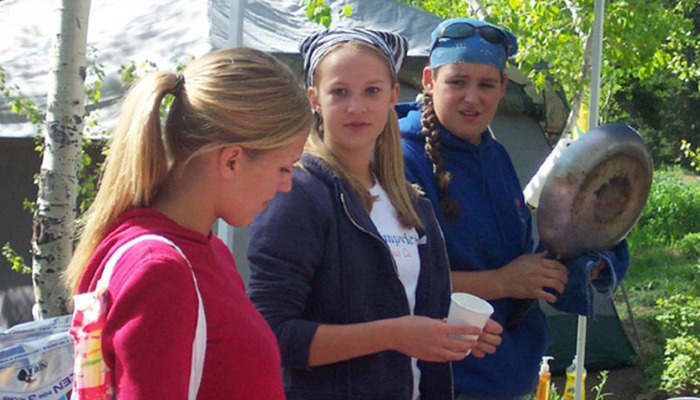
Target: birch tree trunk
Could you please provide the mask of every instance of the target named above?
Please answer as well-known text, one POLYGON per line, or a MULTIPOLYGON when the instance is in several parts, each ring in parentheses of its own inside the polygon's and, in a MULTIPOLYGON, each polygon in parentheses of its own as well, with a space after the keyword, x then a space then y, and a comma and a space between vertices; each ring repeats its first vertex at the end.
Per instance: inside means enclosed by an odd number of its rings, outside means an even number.
POLYGON ((573 137, 573 132, 575 131, 581 106, 583 102, 585 91, 583 84, 589 80, 591 76, 592 38, 591 32, 586 38, 585 43, 583 63, 579 77, 580 88, 573 94, 570 104, 571 109, 562 133, 562 137, 569 138, 573 137))
POLYGON ((81 156, 83 120, 85 109, 86 48, 90 0, 54 0, 56 23, 49 83, 43 157, 41 167, 36 207, 33 220, 32 261, 34 291, 36 299, 35 319, 65 314, 69 312, 69 295, 61 280, 61 275, 71 258, 73 249, 74 223, 77 209, 78 175, 81 156))
POLYGON ((486 20, 487 15, 485 11, 483 6, 479 0, 466 0, 468 7, 471 11, 473 13, 476 15, 477 19, 484 21, 486 20))
POLYGON ((587 32, 583 32, 580 28, 580 24, 579 10, 571 0, 565 1, 567 7, 573 16, 573 20, 576 33, 584 46, 583 58, 583 62, 578 79, 579 85, 579 89, 574 93, 570 102, 571 106, 571 110, 566 122, 563 132, 562 137, 572 137, 576 127, 580 110, 586 90, 584 84, 591 78, 592 64, 592 55, 593 39, 592 28, 587 32))

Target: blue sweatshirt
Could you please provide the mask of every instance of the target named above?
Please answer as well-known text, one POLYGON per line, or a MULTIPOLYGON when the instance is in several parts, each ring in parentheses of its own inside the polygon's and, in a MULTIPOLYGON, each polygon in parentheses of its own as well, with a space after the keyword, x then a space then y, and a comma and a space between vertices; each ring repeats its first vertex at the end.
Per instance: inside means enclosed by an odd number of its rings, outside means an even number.
MULTIPOLYGON (((294 168, 292 191, 278 195, 251 225, 248 256, 251 273, 249 284, 249 297, 271 326, 277 337, 281 350, 285 390, 289 400, 345 400, 349 399, 378 400, 408 400, 412 398, 413 380, 410 357, 395 351, 384 351, 326 365, 309 367, 309 353, 314 336, 320 324, 355 324, 403 316, 411 314, 404 288, 397 274, 391 251, 377 230, 370 216, 348 184, 319 158, 306 154, 301 159, 302 168, 294 168)), ((415 209, 424 226, 418 233, 422 239, 418 245, 420 272, 417 284, 414 314, 440 319, 447 317, 450 300, 450 280, 448 262, 443 240, 430 203, 424 198, 416 196, 413 200, 415 209)), ((454 395, 449 363, 419 361, 421 400, 451 400, 454 395)))
MULTIPOLYGON (((432 164, 425 152, 425 137, 421 134, 420 103, 405 103, 398 106, 407 179, 421 186, 432 203, 444 234, 452 271, 480 271, 500 268, 521 255, 533 252, 532 217, 526 205, 514 166, 505 148, 485 131, 478 146, 457 137, 439 125, 440 149, 447 170, 452 176, 449 187, 449 196, 456 200, 460 206, 459 217, 448 222, 439 210, 437 185, 433 175, 432 164)), ((504 331, 501 344, 496 353, 481 359, 470 357, 453 365, 455 392, 477 395, 522 396, 532 393, 537 384, 539 361, 552 340, 545 317, 536 303, 514 329, 504 331)), ((570 275, 571 291, 568 284, 564 294, 554 307, 591 316, 591 286, 587 279, 587 272, 603 257, 610 265, 621 264, 618 274, 611 268, 595 287, 601 290, 609 290, 610 286, 615 286, 627 267, 628 257, 624 241, 618 251, 588 254, 572 261, 576 268, 570 275)), ((506 298, 490 301, 495 310, 492 318, 504 326, 509 313, 522 301, 506 298)))

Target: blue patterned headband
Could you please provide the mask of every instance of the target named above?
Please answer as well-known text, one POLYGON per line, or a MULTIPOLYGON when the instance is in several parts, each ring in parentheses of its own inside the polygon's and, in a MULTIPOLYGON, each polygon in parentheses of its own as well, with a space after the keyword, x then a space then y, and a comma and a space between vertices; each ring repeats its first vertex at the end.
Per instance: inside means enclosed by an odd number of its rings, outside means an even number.
POLYGON ((431 38, 430 65, 434 69, 446 64, 453 64, 463 62, 491 65, 503 72, 507 59, 517 53, 518 48, 517 39, 512 33, 505 29, 486 22, 467 18, 452 18, 444 21, 437 26, 432 33, 431 38))
POLYGON ((304 59, 304 70, 306 87, 312 87, 314 83, 314 77, 316 69, 321 59, 335 46, 340 43, 354 41, 361 41, 377 47, 385 54, 391 63, 393 78, 396 79, 407 54, 408 48, 408 42, 403 36, 388 32, 355 28, 335 28, 316 33, 307 37, 300 46, 300 51, 304 59))

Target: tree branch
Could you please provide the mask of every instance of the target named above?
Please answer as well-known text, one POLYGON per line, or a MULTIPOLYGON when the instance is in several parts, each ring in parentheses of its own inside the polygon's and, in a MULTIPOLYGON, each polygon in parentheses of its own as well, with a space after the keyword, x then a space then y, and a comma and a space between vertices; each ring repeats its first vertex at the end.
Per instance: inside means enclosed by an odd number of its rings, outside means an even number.
POLYGON ((579 37, 580 41, 585 43, 586 38, 586 34, 582 29, 581 18, 579 15, 579 11, 578 7, 574 4, 572 0, 564 0, 567 8, 570 12, 572 16, 572 25, 574 30, 579 37))
POLYGON ((571 137, 575 128, 578 118, 580 107, 581 106, 585 89, 584 85, 590 78, 592 66, 591 64, 592 54, 592 27, 585 37, 584 45, 583 63, 578 80, 578 88, 572 97, 571 104, 571 110, 564 129, 562 137, 571 137))
POLYGON ((485 20, 487 16, 487 14, 483 6, 479 0, 466 0, 467 5, 471 12, 476 15, 479 20, 485 20))

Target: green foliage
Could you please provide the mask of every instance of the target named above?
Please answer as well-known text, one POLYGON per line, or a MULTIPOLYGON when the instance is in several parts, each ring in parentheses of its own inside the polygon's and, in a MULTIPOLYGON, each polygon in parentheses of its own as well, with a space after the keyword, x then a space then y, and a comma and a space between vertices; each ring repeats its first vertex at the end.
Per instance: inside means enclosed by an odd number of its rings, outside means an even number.
MULTIPOLYGON (((625 284, 631 305, 634 311, 635 322, 640 332, 642 347, 637 360, 637 364, 644 372, 646 389, 653 392, 662 390, 662 377, 666 368, 665 361, 666 341, 671 338, 668 331, 657 318, 664 312, 658 305, 658 298, 667 298, 669 293, 684 293, 695 296, 700 296, 700 286, 698 282, 698 274, 697 259, 689 260, 679 254, 671 248, 660 245, 650 245, 639 249, 633 254, 630 269, 625 279, 625 284)), ((623 300, 618 292, 617 302, 621 303, 623 300)), ((629 316, 625 320, 630 323, 629 316)))
POLYGON ((593 386, 592 390, 595 394, 594 400, 601 400, 613 395, 612 393, 607 393, 602 390, 607 382, 609 371, 604 370, 599 373, 598 378, 599 376, 599 383, 593 386))
POLYGON ((667 340, 666 345, 666 350, 664 356, 664 363, 666 367, 661 377, 662 385, 662 389, 674 394, 697 393, 700 389, 700 341, 697 336, 681 336, 667 340))
POLYGON ((693 145, 689 142, 683 139, 681 141, 681 152, 682 156, 688 160, 689 167, 696 171, 696 172, 700 172, 700 147, 693 148, 693 145))
POLYGON ((563 396, 558 393, 558 390, 554 384, 550 384, 550 388, 549 399, 547 400, 561 400, 563 396))
MULTIPOLYGON (((306 10, 306 14, 308 19, 329 29, 333 19, 332 11, 331 7, 325 4, 325 0, 302 0, 301 4, 306 10)), ((341 19, 352 16, 352 7, 348 6, 345 6, 336 12, 336 16, 341 19)))
POLYGON ((694 296, 682 294, 676 294, 666 298, 661 298, 657 300, 657 307, 661 312, 656 318, 661 324, 661 326, 669 336, 675 337, 680 336, 696 336, 700 335, 700 313, 697 311, 700 310, 700 298, 694 296))
POLYGON ((7 83, 8 77, 4 69, 0 66, 0 96, 2 96, 2 101, 6 104, 12 112, 21 116, 25 116, 29 121, 39 129, 44 120, 43 114, 38 107, 22 96, 19 87, 16 85, 11 85, 7 83))
POLYGON ((664 355, 664 361, 665 369, 661 375, 662 389, 672 393, 694 392, 700 389, 700 312, 700 297, 688 295, 674 295, 667 299, 659 299, 656 305, 661 312, 657 317, 667 337, 664 355))
MULTIPOLYGON (((97 111, 86 110, 84 121, 83 141, 78 180, 78 214, 76 218, 76 223, 80 224, 82 217, 92 203, 97 191, 98 179, 102 166, 96 163, 86 150, 93 146, 100 146, 105 156, 108 148, 101 146, 103 138, 108 137, 111 133, 99 123, 99 115, 97 111)), ((0 94, 13 112, 25 116, 37 127, 37 131, 41 131, 43 124, 44 116, 35 105, 22 96, 17 86, 6 85, 7 75, 0 66, 0 94)), ((88 61, 85 87, 88 105, 99 106, 102 99, 102 92, 105 76, 104 67, 98 60, 98 51, 93 48, 88 51, 88 61)), ((135 83, 141 76, 156 71, 159 67, 154 63, 147 60, 137 64, 134 60, 120 66, 119 73, 122 87, 127 87, 135 83)), ((17 254, 8 243, 3 248, 2 254, 9 262, 14 270, 26 273, 31 272, 31 268, 27 267, 22 257, 17 254)), ((165 116, 169 107, 174 99, 172 95, 167 95, 161 105, 160 114, 165 116)), ((23 202, 23 207, 33 213, 36 203, 25 198, 23 202)), ((191 58, 182 63, 178 63, 175 67, 176 72, 181 73, 191 58)), ((36 146, 37 151, 43 152, 43 142, 39 136, 36 146)), ((37 174, 34 181, 39 180, 37 174)))
MULTIPOLYGON (((621 79, 629 77, 644 79, 652 77, 660 71, 670 71, 683 82, 700 76, 700 69, 693 56, 698 50, 698 36, 694 29, 693 20, 689 14, 698 5, 692 0, 682 0, 669 5, 662 1, 628 0, 608 2, 605 11, 602 86, 610 89, 610 95, 622 90, 621 79), (653 20, 647 17, 654 14, 653 20)), ((519 39, 519 52, 515 59, 519 68, 527 72, 536 84, 543 84, 548 78, 553 77, 560 82, 568 98, 579 90, 587 88, 588 83, 579 79, 583 64, 584 39, 589 35, 594 19, 593 0, 481 0, 488 21, 509 28, 519 39)), ((442 17, 473 17, 464 0, 404 0, 404 2, 442 17)))
POLYGON ((88 49, 87 59, 88 63, 87 62, 86 84, 85 82, 86 89, 86 93, 88 104, 97 105, 99 104, 101 98, 105 75, 104 69, 104 65, 99 62, 98 59, 97 49, 93 47, 88 49))
POLYGON ((27 264, 22 256, 21 256, 11 247, 9 243, 6 243, 2 248, 2 252, 3 256, 7 259, 11 266, 12 270, 24 274, 31 274, 32 270, 27 264))
POLYGON ((700 232, 693 232, 689 233, 679 240, 675 245, 676 249, 684 256, 690 258, 700 259, 700 232))
POLYGON ((127 87, 131 86, 143 75, 157 71, 158 67, 156 63, 146 60, 138 64, 133 59, 128 62, 120 65, 118 73, 122 87, 127 87))
POLYGON ((663 169, 655 172, 648 200, 640 218, 628 237, 632 250, 656 244, 673 246, 676 242, 684 238, 687 234, 700 231, 700 183, 695 183, 688 181, 683 172, 677 168, 672 169, 663 169))
MULTIPOLYGON (((696 116, 700 103, 700 2, 693 0, 666 1, 662 0, 624 0, 605 2, 604 35, 602 58, 600 120, 625 122, 639 130, 645 138, 657 165, 687 164, 679 152, 679 141, 684 140, 700 144, 700 126, 696 116)), ((578 91, 583 91, 585 103, 590 82, 583 78, 584 44, 593 24, 594 0, 479 0, 488 21, 508 28, 519 38, 519 51, 515 59, 517 66, 530 77, 540 90, 547 82, 559 85, 570 101, 578 91)), ((479 17, 467 6, 472 1, 456 0, 399 0, 444 18, 453 17, 479 17)))
POLYGON ((648 390, 663 391, 666 395, 685 393, 697 393, 700 381, 700 352, 698 344, 700 332, 700 263, 697 258, 700 247, 700 226, 697 221, 700 214, 700 179, 675 168, 656 171, 650 198, 639 222, 628 237, 632 256, 630 269, 625 280, 637 324, 642 334, 642 348, 637 363, 644 371, 648 390))
POLYGON ((642 134, 657 166, 679 164, 692 170, 691 164, 694 160, 691 154, 683 155, 682 142, 686 142, 691 150, 690 143, 700 143, 700 126, 696 115, 700 105, 700 93, 697 80, 684 83, 668 71, 657 71, 656 75, 652 78, 642 80, 630 78, 622 82, 624 90, 615 94, 601 114, 603 120, 624 122, 634 127, 642 134))

